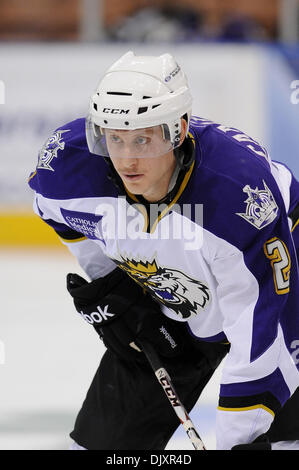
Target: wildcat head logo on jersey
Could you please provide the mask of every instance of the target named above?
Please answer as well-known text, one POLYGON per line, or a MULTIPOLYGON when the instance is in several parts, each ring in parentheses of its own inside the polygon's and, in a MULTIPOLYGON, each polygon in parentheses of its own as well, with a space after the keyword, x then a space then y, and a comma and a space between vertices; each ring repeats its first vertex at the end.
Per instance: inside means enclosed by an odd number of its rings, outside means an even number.
POLYGON ((62 134, 71 130, 59 130, 54 132, 45 143, 39 153, 37 168, 40 169, 46 169, 52 171, 54 171, 50 164, 53 158, 57 158, 57 154, 59 150, 63 150, 65 146, 65 142, 62 141, 62 134))
POLYGON ((173 310, 176 314, 185 319, 198 314, 206 305, 210 299, 210 292, 208 287, 199 281, 193 279, 187 275, 180 271, 169 268, 158 266, 155 260, 151 262, 136 261, 122 258, 122 261, 116 261, 118 265, 153 296, 167 307, 173 310))
POLYGON ((248 184, 243 188, 243 192, 248 193, 248 198, 244 201, 247 203, 246 212, 244 213, 236 213, 240 216, 246 220, 255 227, 260 230, 271 223, 276 217, 278 212, 278 207, 272 194, 272 193, 263 179, 264 189, 259 190, 257 187, 253 190, 248 184))

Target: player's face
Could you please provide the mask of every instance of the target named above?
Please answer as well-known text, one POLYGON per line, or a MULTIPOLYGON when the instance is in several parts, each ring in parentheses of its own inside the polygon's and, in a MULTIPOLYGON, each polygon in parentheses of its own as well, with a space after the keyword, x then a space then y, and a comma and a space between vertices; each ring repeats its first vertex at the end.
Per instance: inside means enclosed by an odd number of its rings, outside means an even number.
MULTIPOLYGON (((169 150, 169 144, 164 138, 161 126, 157 126, 151 128, 128 131, 107 129, 105 131, 110 158, 116 170, 129 192, 141 195, 151 202, 158 201, 167 194, 170 181, 176 165, 176 161, 174 155, 173 150, 169 150), (164 148, 164 152, 160 151, 164 148)), ((182 119, 182 131, 181 142, 183 141, 186 129, 186 121, 182 119)))
POLYGON ((176 166, 176 161, 172 150, 167 154, 158 157, 138 158, 129 157, 111 158, 113 165, 129 192, 141 195, 151 202, 157 201, 164 197, 167 193, 171 177, 176 166))

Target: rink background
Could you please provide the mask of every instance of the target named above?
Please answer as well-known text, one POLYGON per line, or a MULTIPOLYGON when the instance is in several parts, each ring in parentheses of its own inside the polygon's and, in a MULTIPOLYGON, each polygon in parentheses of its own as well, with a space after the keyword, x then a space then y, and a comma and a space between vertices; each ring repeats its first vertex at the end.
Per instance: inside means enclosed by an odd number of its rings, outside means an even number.
MULTIPOLYGON (((2 44, 0 45, 1 79, 5 85, 5 103, 1 104, 0 135, 0 286, 1 291, 0 338, 0 449, 67 449, 71 441, 68 436, 103 352, 103 347, 92 328, 77 315, 65 288, 65 277, 68 272, 80 272, 78 265, 64 247, 58 248, 58 239, 32 212, 32 194, 27 185, 27 178, 36 165, 37 153, 44 141, 57 126, 70 120, 86 114, 88 99, 102 71, 123 53, 132 48, 137 53, 159 54, 168 51, 174 53, 188 75, 194 98, 194 112, 227 125, 239 128, 266 145, 273 157, 289 164, 299 178, 299 159, 298 106, 291 103, 291 82, 298 78, 275 48, 256 45, 207 44, 151 46, 125 44, 121 45, 37 44, 2 44)), ((208 449, 215 449, 215 419, 220 369, 191 414, 208 449)), ((193 449, 181 426, 169 444, 167 449, 193 449)))
MULTIPOLYGON (((72 429, 74 421, 95 372, 104 349, 92 327, 83 321, 73 308, 71 299, 65 288, 65 278, 68 271, 83 274, 75 259, 63 248, 50 250, 38 249, 8 249, 1 248, 0 253, 1 316, 5 318, 1 325, 0 344, 0 449, 40 450, 59 450, 68 449, 70 442, 69 433, 72 429)), ((215 419, 220 371, 219 369, 190 415, 196 425, 207 448, 211 450, 215 448, 215 419)), ((166 449, 193 449, 182 427, 180 425, 166 449)))

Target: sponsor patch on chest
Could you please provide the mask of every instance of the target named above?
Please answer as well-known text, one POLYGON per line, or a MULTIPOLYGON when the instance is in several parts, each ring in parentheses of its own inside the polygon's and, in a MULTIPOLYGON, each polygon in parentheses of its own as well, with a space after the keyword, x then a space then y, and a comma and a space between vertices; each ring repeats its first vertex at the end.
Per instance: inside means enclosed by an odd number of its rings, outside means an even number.
POLYGON ((104 242, 102 233, 101 228, 101 221, 103 216, 85 212, 73 211, 61 208, 61 213, 66 223, 74 230, 85 235, 88 239, 100 240, 104 242))

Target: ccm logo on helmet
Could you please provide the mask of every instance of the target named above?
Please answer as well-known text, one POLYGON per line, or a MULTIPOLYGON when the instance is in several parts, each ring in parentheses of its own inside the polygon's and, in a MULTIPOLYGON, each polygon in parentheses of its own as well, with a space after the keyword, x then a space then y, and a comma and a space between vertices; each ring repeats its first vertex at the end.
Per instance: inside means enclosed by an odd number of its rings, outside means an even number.
POLYGON ((101 306, 97 306, 97 308, 98 312, 93 312, 90 314, 85 314, 81 311, 79 312, 82 317, 89 323, 91 324, 96 323, 101 323, 106 321, 110 318, 115 316, 115 314, 111 313, 108 312, 108 305, 106 305, 102 311, 101 306))
POLYGON ((103 112, 105 113, 118 114, 127 114, 129 113, 129 109, 127 110, 115 108, 105 108, 107 107, 103 108, 103 112))

